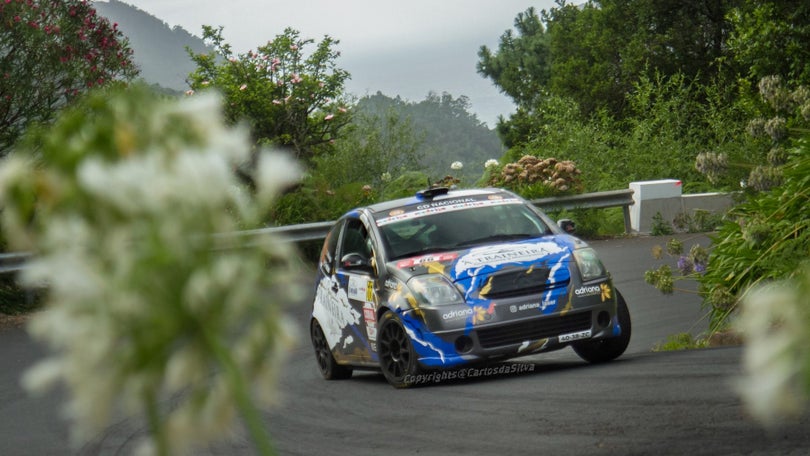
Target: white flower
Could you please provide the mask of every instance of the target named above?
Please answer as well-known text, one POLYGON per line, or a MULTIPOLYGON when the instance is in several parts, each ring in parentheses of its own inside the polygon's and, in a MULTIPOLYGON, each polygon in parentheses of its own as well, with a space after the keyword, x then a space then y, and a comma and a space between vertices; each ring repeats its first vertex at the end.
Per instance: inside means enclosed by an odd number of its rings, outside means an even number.
POLYGON ((745 374, 737 383, 737 387, 743 398, 745 405, 753 416, 765 425, 773 425, 782 417, 800 415, 806 397, 803 386, 806 363, 810 356, 810 349, 807 345, 807 319, 796 290, 785 283, 774 283, 749 290, 741 303, 741 310, 737 325, 746 341, 743 362, 745 374))
POLYGON ((456 161, 451 164, 451 169, 456 170, 461 170, 463 167, 463 163, 459 161, 456 161))
MULTIPOLYGON (((255 239, 225 235, 241 227, 259 226, 273 199, 301 176, 297 163, 279 154, 262 153, 256 172, 256 196, 245 190, 233 170, 251 155, 251 140, 246 127, 229 128, 224 121, 218 96, 205 94, 176 103, 139 98, 136 105, 145 111, 134 115, 126 109, 102 111, 112 117, 102 122, 87 121, 82 131, 63 133, 78 150, 92 150, 97 145, 83 144, 90 138, 127 130, 138 131, 139 141, 124 142, 102 158, 88 154, 75 168, 47 162, 37 169, 9 160, 0 169, 0 197, 3 201, 4 232, 14 226, 36 246, 37 255, 24 272, 25 283, 49 286, 47 308, 31 318, 30 334, 55 350, 55 354, 25 374, 24 385, 38 392, 61 380, 67 391, 66 415, 73 420, 71 434, 77 444, 91 437, 115 418, 145 417, 148 429, 168 437, 139 444, 138 451, 167 454, 187 453, 229 433, 237 416, 254 416, 244 401, 236 403, 235 395, 247 393, 255 407, 270 405, 280 361, 289 349, 292 331, 280 305, 302 299, 296 281, 290 280, 294 247, 271 236, 255 239), (48 196, 32 199, 47 209, 38 211, 39 223, 27 224, 8 186, 33 182, 35 176, 39 185, 22 188, 30 193, 44 187, 48 196), (157 409, 159 417, 145 412, 157 409), (173 407, 161 407, 169 399, 173 407)), ((113 107, 132 104, 114 96, 101 100, 113 107)))
POLYGON ((288 156, 282 153, 265 151, 259 157, 257 168, 256 184, 259 202, 263 204, 267 204, 271 201, 282 191, 300 180, 302 173, 300 166, 288 156))
POLYGON ((484 164, 484 168, 487 169, 493 167, 498 166, 499 163, 498 160, 494 159, 488 159, 484 164))
POLYGON ((381 174, 381 181, 384 182, 390 182, 392 178, 392 176, 390 172, 385 172, 381 174))

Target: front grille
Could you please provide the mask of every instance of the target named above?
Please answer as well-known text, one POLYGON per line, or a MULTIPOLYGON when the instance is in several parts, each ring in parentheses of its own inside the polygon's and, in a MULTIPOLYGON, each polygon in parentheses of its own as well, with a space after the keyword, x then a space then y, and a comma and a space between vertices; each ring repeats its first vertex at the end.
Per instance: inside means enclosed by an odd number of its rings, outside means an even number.
POLYGON ((533 267, 528 269, 506 270, 492 274, 480 291, 480 296, 490 300, 540 294, 548 289, 567 286, 568 279, 557 282, 548 282, 551 270, 546 267, 533 267))
POLYGON ((563 316, 550 317, 515 323, 483 328, 477 330, 479 342, 483 348, 492 348, 519 343, 529 340, 536 340, 591 329, 591 312, 580 312, 563 316))

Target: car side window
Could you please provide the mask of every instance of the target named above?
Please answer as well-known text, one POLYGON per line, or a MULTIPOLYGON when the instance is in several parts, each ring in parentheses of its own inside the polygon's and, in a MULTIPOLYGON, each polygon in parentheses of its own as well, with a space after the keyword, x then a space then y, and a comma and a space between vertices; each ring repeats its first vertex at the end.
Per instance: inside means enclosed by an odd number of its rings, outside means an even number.
POLYGON ((335 258, 340 231, 344 223, 338 223, 328 233, 321 252, 319 262, 319 266, 321 270, 325 275, 330 276, 334 273, 335 258))
POLYGON ((359 219, 351 219, 347 221, 341 248, 341 255, 346 255, 352 253, 360 254, 364 259, 370 259, 372 255, 371 242, 366 228, 359 219))

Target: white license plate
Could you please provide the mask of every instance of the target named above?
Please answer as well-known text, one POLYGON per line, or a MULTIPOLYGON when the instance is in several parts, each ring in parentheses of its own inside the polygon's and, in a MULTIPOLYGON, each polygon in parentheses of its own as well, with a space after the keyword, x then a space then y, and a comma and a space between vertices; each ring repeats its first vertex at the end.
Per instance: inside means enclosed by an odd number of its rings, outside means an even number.
POLYGON ((563 343, 565 342, 569 342, 577 340, 590 338, 592 334, 591 330, 587 330, 585 331, 577 332, 568 334, 560 335, 559 338, 559 342, 563 343))

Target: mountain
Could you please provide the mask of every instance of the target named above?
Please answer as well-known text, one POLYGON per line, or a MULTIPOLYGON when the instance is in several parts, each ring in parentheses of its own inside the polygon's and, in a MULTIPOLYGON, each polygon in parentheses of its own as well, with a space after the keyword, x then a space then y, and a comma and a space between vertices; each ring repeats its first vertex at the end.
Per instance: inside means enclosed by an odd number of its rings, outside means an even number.
POLYGON ((171 27, 166 23, 146 12, 126 3, 115 0, 97 1, 92 4, 99 15, 118 25, 118 29, 129 39, 130 46, 134 53, 132 58, 141 71, 141 76, 147 83, 159 85, 164 88, 176 91, 185 91, 188 87, 185 81, 189 73, 193 72, 196 67, 186 52, 186 46, 198 53, 209 52, 202 39, 193 35, 179 26, 171 27))

